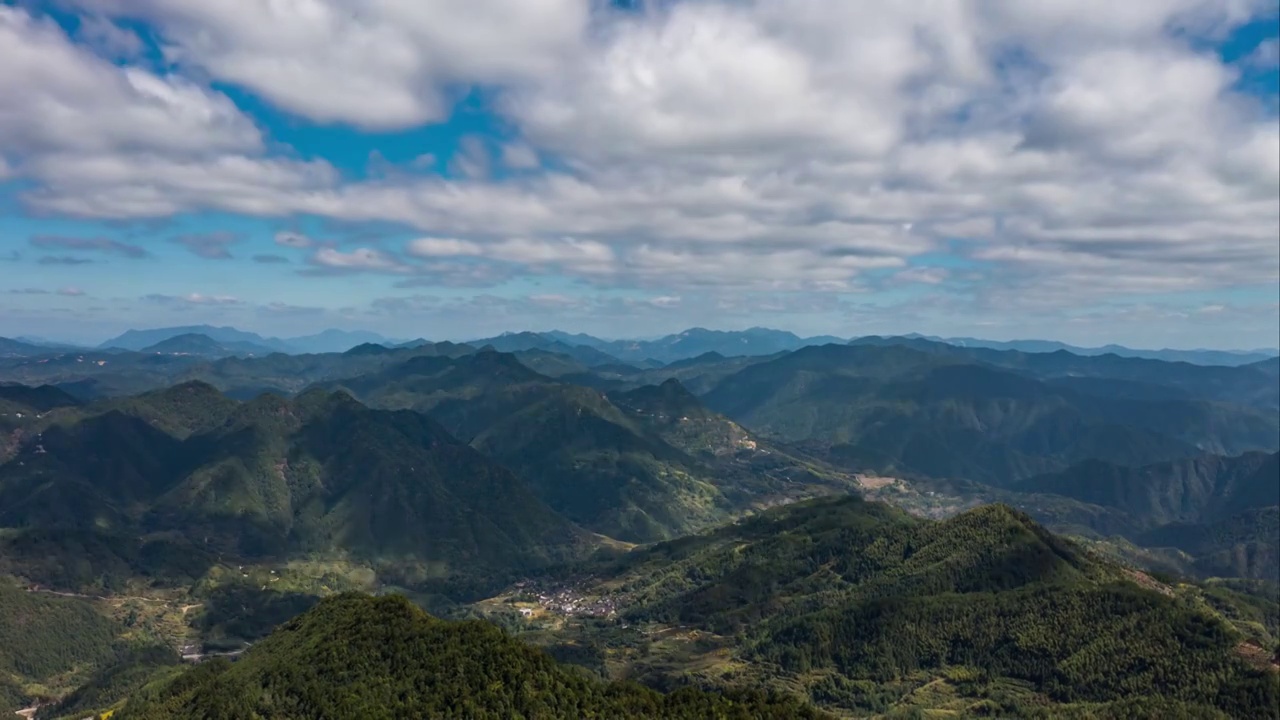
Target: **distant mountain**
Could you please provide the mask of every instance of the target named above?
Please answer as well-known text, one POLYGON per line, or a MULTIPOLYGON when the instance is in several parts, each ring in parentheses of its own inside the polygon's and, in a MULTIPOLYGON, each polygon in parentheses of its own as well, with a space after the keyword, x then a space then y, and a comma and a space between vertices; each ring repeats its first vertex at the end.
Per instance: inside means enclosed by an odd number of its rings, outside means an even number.
POLYGON ((853 346, 901 346, 955 361, 978 362, 1065 384, 1076 383, 1088 384, 1100 380, 1117 381, 1106 392, 1111 393, 1132 382, 1145 387, 1162 386, 1196 398, 1242 404, 1270 410, 1280 409, 1280 377, 1266 368, 1276 367, 1276 360, 1234 367, 1197 365, 1184 362, 1170 362, 1113 355, 1082 356, 1063 350, 1047 353, 1032 353, 984 348, 965 348, 920 338, 886 337, 869 336, 850 341, 853 346))
POLYGON ((369 343, 390 346, 396 346, 404 341, 390 339, 371 331, 349 331, 334 329, 329 329, 313 335, 284 338, 281 342, 288 346, 290 352, 301 353, 317 353, 344 352, 359 345, 369 343))
MULTIPOLYGON (((1280 419, 1271 411, 1204 401, 1095 394, 1048 383, 1012 370, 975 363, 950 346, 933 343, 941 352, 922 351, 896 344, 810 347, 747 367, 727 377, 702 397, 708 406, 761 433, 794 442, 815 442, 826 446, 834 459, 867 469, 1003 484, 1093 458, 1124 465, 1139 465, 1211 452, 1230 454, 1251 450, 1274 451, 1280 443, 1280 419)), ((1196 370, 1251 371, 1234 368, 1200 368, 1196 370)))
POLYGON ((19 336, 12 339, 22 342, 56 351, 85 350, 87 346, 71 343, 58 341, 38 336, 19 336))
POLYGON ((1250 364, 1248 367, 1256 369, 1273 377, 1280 377, 1280 357, 1274 357, 1250 364))
MULTIPOLYGON (((1268 717, 1280 692, 1273 676, 1249 666, 1236 655, 1237 631, 1203 604, 1190 603, 1132 583, 1141 576, 1097 559, 1005 505, 987 505, 942 521, 923 520, 884 505, 847 497, 792 504, 700 535, 643 548, 588 569, 574 591, 585 598, 614 598, 624 607, 620 621, 640 627, 678 628, 738 640, 716 660, 734 659, 737 679, 759 686, 795 688, 848 716, 906 716, 905 712, 885 712, 898 700, 911 709, 920 687, 947 686, 944 694, 930 700, 963 716, 1074 717, 1067 705, 1084 702, 1097 717, 1268 717)), ((648 667, 653 682, 660 682, 676 659, 655 648, 648 667)), ((698 683, 713 683, 719 668, 694 665, 681 679, 698 683)))
POLYGON ((328 598, 252 647, 237 662, 213 661, 135 693, 113 718, 128 720, 225 717, 332 718, 394 717, 413 718, 652 718, 702 720, 706 718, 815 719, 827 716, 785 696, 750 692, 713 693, 690 688, 668 695, 631 683, 606 683, 576 669, 558 664, 551 656, 508 636, 501 629, 484 622, 446 622, 430 617, 401 596, 374 597, 346 594, 328 598))
POLYGON ((29 357, 49 354, 56 351, 48 347, 27 342, 15 339, 0 337, 0 358, 29 357))
POLYGON ((756 327, 741 331, 720 331, 696 328, 654 340, 626 340, 604 341, 590 336, 574 335, 560 332, 554 333, 554 338, 562 342, 592 347, 629 363, 642 363, 652 360, 665 363, 696 357, 713 351, 728 357, 768 355, 797 349, 805 346, 833 342, 844 343, 844 339, 831 337, 803 338, 789 332, 756 327))
POLYGON ((265 338, 255 333, 242 331, 229 327, 218 327, 206 325, 199 325, 139 330, 130 330, 99 345, 102 349, 113 348, 140 351, 177 336, 196 334, 205 336, 219 343, 247 343, 280 352, 290 352, 291 349, 287 343, 276 338, 265 338))
POLYGON ((190 355, 214 358, 236 355, 250 355, 265 356, 277 351, 264 345, 241 341, 218 342, 206 335, 197 333, 187 333, 171 337, 144 348, 138 351, 144 353, 179 355, 190 355))
POLYGON ((967 337, 944 337, 908 334, 901 337, 913 339, 923 339, 962 347, 1017 351, 1031 353, 1050 353, 1058 351, 1066 351, 1076 355, 1089 356, 1112 354, 1122 357, 1142 358, 1172 362, 1184 362, 1201 365, 1218 365, 1233 366, 1244 365, 1280 355, 1280 351, 1270 350, 1224 350, 1202 349, 1185 350, 1169 349, 1154 350, 1136 349, 1114 344, 1097 347, 1082 347, 1056 341, 1030 339, 1026 340, 996 341, 967 337))
POLYGON ((536 350, 564 355, 588 367, 615 365, 622 364, 619 359, 588 345, 579 345, 567 343, 538 333, 528 332, 508 333, 494 337, 471 341, 468 344, 478 348, 491 347, 500 352, 512 352, 536 350))

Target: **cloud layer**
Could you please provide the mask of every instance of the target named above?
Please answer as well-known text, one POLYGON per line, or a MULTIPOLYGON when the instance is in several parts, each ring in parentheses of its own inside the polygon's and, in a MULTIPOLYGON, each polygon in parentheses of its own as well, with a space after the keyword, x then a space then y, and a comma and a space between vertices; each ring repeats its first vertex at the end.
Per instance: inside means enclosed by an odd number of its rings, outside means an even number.
MULTIPOLYGON (((272 254, 245 255, 260 265, 316 277, 387 275, 387 288, 499 287, 518 278, 560 277, 581 285, 581 295, 624 289, 657 298, 704 296, 737 308, 761 302, 756 293, 792 293, 804 307, 833 307, 820 296, 906 292, 973 313, 1040 312, 1060 318, 1098 311, 1108 303, 1163 303, 1170 294, 1223 292, 1280 281, 1280 130, 1273 99, 1242 90, 1246 74, 1276 71, 1274 38, 1227 64, 1217 50, 1235 29, 1276 9, 1263 0, 1186 0, 867 3, 844 0, 695 0, 635 3, 631 10, 588 0, 304 0, 282 4, 245 0, 72 0, 84 19, 77 37, 22 8, 0 6, 0 124, 0 169, 29 183, 21 201, 32 211, 92 219, 140 221, 209 210, 277 220, 308 215, 343 223, 388 223, 413 234, 403 242, 351 246, 281 230, 272 254), (401 131, 446 120, 468 89, 478 89, 502 136, 462 139, 443 176, 412 162, 370 175, 280 146, 262 122, 214 86, 235 89, 303 124, 371 133, 401 131), (116 22, 145 23, 159 37, 163 63, 143 62, 137 36, 116 22)), ((31 244, 71 260, 83 253, 135 257, 103 240, 37 237, 31 244)), ((195 234, 173 240, 201 258, 230 259, 236 236, 195 234)))

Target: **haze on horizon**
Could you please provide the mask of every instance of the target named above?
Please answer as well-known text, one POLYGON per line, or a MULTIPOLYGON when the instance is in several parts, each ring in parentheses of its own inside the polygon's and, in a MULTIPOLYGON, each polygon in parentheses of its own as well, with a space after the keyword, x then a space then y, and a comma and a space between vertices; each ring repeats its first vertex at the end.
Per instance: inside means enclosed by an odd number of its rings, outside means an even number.
POLYGON ((0 8, 0 335, 95 343, 130 329, 211 323, 282 337, 340 328, 405 338, 472 339, 514 330, 563 330, 613 338, 653 337, 690 328, 776 327, 804 335, 923 335, 1051 339, 1084 346, 1250 349, 1280 346, 1280 33, 1274 0, 1188 0, 869 3, 834 0, 614 0, 510 0, 275 3, 189 0, 20 0, 0 8))

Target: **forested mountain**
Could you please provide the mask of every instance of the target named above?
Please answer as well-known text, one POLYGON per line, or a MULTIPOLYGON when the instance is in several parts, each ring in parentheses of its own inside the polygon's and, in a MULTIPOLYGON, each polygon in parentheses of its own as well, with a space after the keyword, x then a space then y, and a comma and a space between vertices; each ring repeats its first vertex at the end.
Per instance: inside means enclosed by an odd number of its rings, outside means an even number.
POLYGON ((491 338, 469 341, 468 344, 477 348, 489 347, 500 352, 514 352, 536 350, 569 357, 589 368, 594 367, 621 364, 621 360, 589 345, 571 344, 533 332, 509 333, 491 338))
POLYGON ((1132 517, 1140 529, 1175 522, 1190 523, 1220 520, 1253 508, 1280 505, 1280 454, 1252 452, 1235 457, 1210 455, 1138 467, 1117 466, 1095 460, 1078 464, 1058 473, 1033 477, 1016 484, 1015 489, 1026 492, 1055 494, 1122 511, 1132 517))
POLYGON ((247 400, 263 392, 294 394, 314 383, 377 371, 419 356, 442 355, 456 356, 476 351, 473 347, 446 342, 416 344, 411 347, 393 348, 380 345, 360 345, 341 353, 291 355, 282 353, 253 357, 226 357, 215 359, 202 355, 113 351, 63 351, 38 357, 12 359, 0 363, 0 379, 30 385, 53 384, 83 400, 136 394, 190 380, 203 381, 234 397, 247 400))
MULTIPOLYGON (((58 531, 69 537, 89 534, 110 545, 119 537, 178 537, 196 556, 220 553, 235 557, 281 557, 293 553, 346 553, 398 574, 412 575, 418 567, 432 566, 436 575, 449 576, 460 569, 531 567, 578 553, 582 532, 538 500, 522 480, 458 440, 433 421, 415 412, 370 410, 344 394, 312 391, 291 400, 265 395, 245 404, 230 402, 205 385, 191 384, 117 403, 106 411, 51 426, 25 443, 14 459, 0 466, 0 524, 39 536, 58 531)), ((8 539, 9 554, 18 554, 23 535, 8 539)))
POLYGON ((1035 353, 972 347, 961 347, 922 339, 866 337, 850 341, 854 346, 905 347, 957 361, 978 362, 1019 372, 1045 380, 1096 379, 1133 382, 1148 388, 1158 386, 1177 390, 1190 397, 1233 403, 1273 410, 1280 407, 1280 381, 1265 369, 1274 360, 1236 367, 1197 365, 1185 362, 1171 362, 1113 355, 1084 356, 1065 351, 1035 353))
POLYGON ((557 664, 550 656, 509 637, 496 627, 480 622, 451 623, 431 618, 402 597, 341 596, 331 598, 277 630, 233 664, 222 660, 208 663, 166 683, 153 685, 134 695, 114 717, 124 720, 269 717, 287 719, 379 717, 554 718, 671 718, 742 720, 826 717, 790 698, 755 692, 709 693, 691 689, 665 695, 633 684, 600 682, 575 669, 557 664))
POLYGON ((833 458, 880 470, 966 478, 1000 485, 1089 459, 1136 465, 1192 456, 1204 451, 1233 454, 1249 450, 1275 450, 1280 441, 1280 424, 1274 411, 1201 399, 1142 398, 1066 387, 1010 370, 971 362, 950 353, 925 352, 897 345, 829 346, 805 349, 750 366, 722 380, 704 398, 709 406, 753 429, 792 441, 818 441, 828 446, 833 458))
POLYGON ((83 600, 27 593, 0 577, 0 712, 7 715, 26 707, 34 700, 32 686, 56 686, 59 676, 76 675, 88 668, 110 662, 115 656, 117 638, 121 630, 83 600))
MULTIPOLYGON (((715 531, 638 550, 595 570, 599 578, 580 588, 584 598, 596 593, 615 599, 624 625, 690 627, 731 639, 732 666, 764 686, 802 686, 815 701, 860 714, 910 706, 926 684, 942 706, 998 716, 1084 717, 1086 708, 1104 717, 1270 717, 1276 714, 1280 685, 1275 674, 1251 668, 1234 653, 1242 634, 1209 609, 1131 583, 1134 575, 1097 560, 1006 506, 991 505, 939 522, 916 519, 887 506, 848 498, 812 501, 777 509, 715 531)), ((663 660, 659 658, 638 668, 662 676, 663 660)))
POLYGON ((825 485, 841 481, 784 455, 768 457, 741 427, 704 409, 699 401, 681 388, 676 393, 682 404, 672 410, 632 408, 639 395, 620 395, 616 403, 601 392, 539 375, 510 354, 486 351, 454 358, 416 358, 382 372, 327 385, 346 389, 373 406, 423 411, 483 453, 509 467, 528 482, 549 506, 589 529, 627 541, 650 541, 704 527, 772 492, 804 493, 808 485, 825 485))
MULTIPOLYGON (((932 710, 1025 717, 1253 716, 1275 698, 1275 675, 1266 675, 1280 630, 1272 582, 1280 559, 1280 420, 1265 398, 1275 380, 1267 365, 1215 368, 1100 356, 1088 358, 870 341, 733 357, 713 350, 657 368, 623 365, 597 351, 566 353, 561 338, 505 336, 515 352, 447 343, 359 344, 341 353, 210 358, 124 351, 62 352, 0 361, 0 376, 40 381, 35 386, 0 385, 0 571, 43 586, 107 597, 90 605, 113 620, 108 655, 87 657, 46 691, 38 674, 6 675, 14 701, 62 695, 68 718, 143 697, 128 713, 204 708, 217 693, 236 703, 331 703, 321 676, 289 675, 271 658, 250 673, 263 641, 230 667, 215 661, 167 685, 178 646, 233 653, 335 591, 399 589, 436 612, 491 617, 568 661, 666 689, 686 684, 765 687, 854 715, 932 710), (119 645, 124 621, 141 622, 170 649, 155 653, 119 645), (1202 579, 1165 584, 1100 559, 1109 557, 1202 579), (936 521, 846 496, 855 490, 899 505, 936 521), (1021 512, 993 500, 1016 506, 1083 545, 1051 535, 1021 512)), ((541 691, 516 696, 451 686, 464 702, 548 702, 541 691)), ((582 680, 607 697, 634 692, 646 703, 668 703, 660 695, 582 680)), ((475 662, 501 665, 502 650, 488 645, 475 662)))

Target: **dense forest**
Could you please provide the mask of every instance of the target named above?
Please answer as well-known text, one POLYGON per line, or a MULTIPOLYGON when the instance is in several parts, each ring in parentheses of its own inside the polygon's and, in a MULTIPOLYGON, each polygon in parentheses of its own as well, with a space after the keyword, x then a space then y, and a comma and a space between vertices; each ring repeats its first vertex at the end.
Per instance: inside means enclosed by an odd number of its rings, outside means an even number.
POLYGON ((452 623, 432 618, 400 596, 372 597, 346 594, 330 598, 277 630, 236 662, 208 661, 167 682, 151 685, 135 694, 114 717, 123 720, 201 718, 207 720, 445 717, 488 718, 647 718, 744 720, 824 717, 819 712, 787 698, 758 692, 710 693, 690 689, 665 695, 634 684, 600 682, 573 668, 559 665, 547 654, 511 638, 491 624, 476 621, 452 623))
MULTIPOLYGON (((923 521, 881 504, 846 498, 797 503, 710 533, 635 551, 602 570, 600 586, 623 597, 625 621, 687 625, 736 638, 742 656, 758 667, 775 668, 778 681, 806 684, 812 700, 862 713, 887 711, 913 677, 941 677, 964 694, 985 699, 1005 713, 1023 714, 1054 707, 1124 703, 1150 697, 1189 714, 1223 712, 1236 717, 1272 717, 1280 700, 1280 680, 1274 671, 1253 668, 1235 654, 1245 635, 1224 616, 1275 627, 1276 602, 1225 587, 1210 588, 1207 599, 1177 594, 1148 579, 1146 588, 1133 583, 1134 576, 1049 533, 1021 513, 1001 505, 986 506, 942 522, 923 521)), ((1277 645, 1274 632, 1264 629, 1255 636, 1270 649, 1277 645)))

